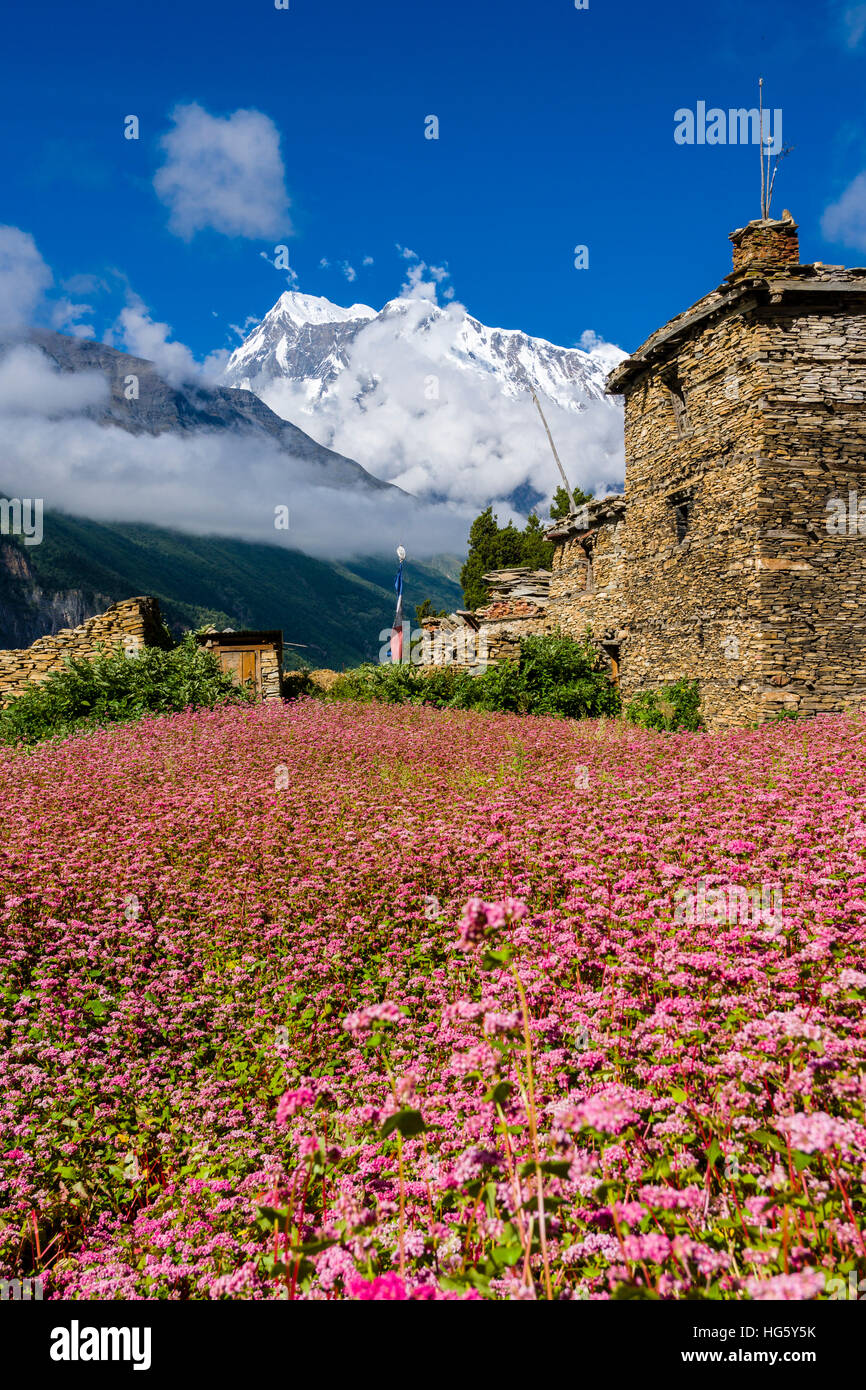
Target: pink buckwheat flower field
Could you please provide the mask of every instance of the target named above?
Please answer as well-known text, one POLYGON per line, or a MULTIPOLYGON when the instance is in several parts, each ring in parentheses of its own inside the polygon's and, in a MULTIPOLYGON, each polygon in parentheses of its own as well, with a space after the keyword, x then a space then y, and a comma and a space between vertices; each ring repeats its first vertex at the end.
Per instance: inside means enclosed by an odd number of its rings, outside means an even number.
POLYGON ((866 721, 837 716, 722 735, 657 735, 620 724, 304 702, 188 712, 0 756, 0 984, 3 1000, 0 1154, 0 1278, 43 1275, 46 1299, 822 1299, 864 1263, 866 815, 866 721))

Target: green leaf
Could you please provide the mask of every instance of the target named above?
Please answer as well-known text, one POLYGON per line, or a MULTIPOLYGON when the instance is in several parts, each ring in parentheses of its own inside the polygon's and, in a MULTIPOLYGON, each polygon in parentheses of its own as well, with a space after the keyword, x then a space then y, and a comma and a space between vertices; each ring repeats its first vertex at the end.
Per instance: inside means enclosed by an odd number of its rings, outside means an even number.
MULTIPOLYGON (((546 1160, 539 1163, 538 1167, 542 1173, 562 1178, 568 1178, 571 1166, 570 1161, 552 1160, 546 1160)), ((536 1168, 534 1161, 530 1160, 520 1165, 519 1173, 523 1177, 535 1174, 536 1168)))
POLYGON ((708 1166, 714 1166, 722 1151, 718 1139, 714 1136, 709 1146, 705 1151, 707 1160, 708 1166))
POLYGON ((784 1145, 777 1134, 764 1130, 760 1129, 751 1133, 747 1137, 756 1143, 766 1145, 777 1151, 784 1151, 784 1145))
POLYGON ((311 1255, 318 1254, 338 1243, 335 1239, 321 1239, 307 1242, 292 1248, 292 1253, 298 1255, 311 1255))
POLYGON ((519 1241, 495 1246, 492 1251, 492 1258, 495 1264, 501 1267, 511 1266, 517 1263, 523 1253, 519 1241))
POLYGON ((380 1130, 380 1138, 385 1138, 397 1130, 405 1138, 410 1138, 424 1132, 427 1128, 420 1111, 413 1109, 403 1109, 393 1114, 386 1119, 380 1130))
POLYGON ((288 1208, 279 1209, 268 1206, 259 1206, 258 1209, 261 1214, 262 1218, 272 1222, 283 1223, 288 1219, 288 1208))
POLYGON ((511 947, 507 946, 499 950, 485 949, 479 961, 479 968, 484 971, 490 971, 499 968, 506 968, 511 961, 512 953, 511 947))
POLYGON ((506 1080, 502 1080, 496 1084, 486 1092, 483 1098, 486 1102, 490 1102, 503 1107, 513 1089, 512 1083, 506 1080))

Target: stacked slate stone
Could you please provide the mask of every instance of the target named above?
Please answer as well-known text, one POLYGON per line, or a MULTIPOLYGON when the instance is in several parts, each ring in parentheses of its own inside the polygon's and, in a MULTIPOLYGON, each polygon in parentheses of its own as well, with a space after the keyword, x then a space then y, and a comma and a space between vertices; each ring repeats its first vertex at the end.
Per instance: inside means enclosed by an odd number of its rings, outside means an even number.
POLYGON ((145 647, 167 645, 157 600, 150 597, 134 597, 114 604, 102 614, 96 615, 74 629, 62 629, 52 635, 41 637, 28 648, 21 650, 0 650, 0 702, 5 703, 20 693, 28 683, 43 681, 54 671, 63 669, 66 657, 92 659, 99 651, 108 652, 122 650, 132 657, 145 647))
POLYGON ((712 730, 747 725, 782 709, 810 713, 866 708, 866 269, 799 263, 797 228, 788 212, 779 220, 755 221, 733 233, 734 269, 723 284, 649 337, 608 379, 608 392, 625 397, 626 510, 568 518, 546 533, 556 546, 547 621, 578 638, 589 627, 598 641, 615 645, 623 697, 683 678, 697 680, 705 721, 712 730))

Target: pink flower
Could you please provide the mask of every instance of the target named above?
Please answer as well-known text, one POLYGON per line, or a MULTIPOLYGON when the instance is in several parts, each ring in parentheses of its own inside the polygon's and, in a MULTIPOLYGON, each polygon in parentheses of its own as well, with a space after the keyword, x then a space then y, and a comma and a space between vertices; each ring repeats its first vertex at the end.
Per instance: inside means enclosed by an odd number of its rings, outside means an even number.
POLYGON ((791 1147, 804 1153, 825 1152, 837 1146, 846 1145, 850 1137, 850 1125, 821 1111, 817 1111, 809 1114, 797 1114, 778 1119, 778 1129, 787 1134, 791 1147))
POLYGON ((483 1027, 484 1032, 488 1034, 504 1034, 515 1031, 520 1026, 520 1015, 515 1012, 501 1013, 489 1012, 484 1014, 483 1027))
POLYGON ((758 1301, 777 1300, 791 1301, 812 1299, 825 1290, 825 1275, 813 1270, 806 1270, 795 1274, 780 1274, 764 1280, 755 1277, 747 1279, 746 1288, 751 1298, 758 1301))
POLYGON ((562 1116, 562 1122, 568 1128, 579 1128, 588 1126, 602 1133, 613 1134, 620 1133, 639 1118, 630 1095, 622 1093, 628 1089, 617 1086, 612 1086, 592 1096, 562 1116))
POLYGON ((398 1099, 404 1106, 410 1104, 416 1097, 417 1085, 419 1078, 417 1073, 410 1071, 395 1080, 395 1089, 398 1099))
POLYGON ((281 1096, 278 1106, 276 1120, 278 1125, 286 1124, 290 1118, 304 1109, 315 1101, 315 1092, 307 1086, 302 1086, 292 1091, 287 1091, 281 1096))
POLYGON ((473 898, 467 904, 460 925, 460 935, 458 941, 459 949, 466 950, 480 943, 486 935, 487 923, 487 908, 481 899, 473 898))
POLYGON ((386 1024, 403 1022, 404 1016, 398 1006, 387 1001, 380 1004, 367 1006, 347 1016, 343 1021, 343 1028, 354 1036, 369 1030, 377 1022, 386 1024))
POLYGON ((509 925, 522 921, 528 915, 528 908, 521 902, 510 897, 496 903, 485 903, 479 898, 471 898, 467 904, 460 925, 460 934, 458 940, 458 949, 467 950, 481 943, 485 938, 509 925))
POLYGON ((647 1261, 653 1263, 662 1263, 667 1259, 670 1253, 671 1246, 669 1238, 656 1232, 643 1235, 629 1235, 624 1238, 623 1244, 626 1257, 633 1261, 647 1261))
POLYGON ((369 1301, 396 1300, 407 1300, 409 1296, 403 1280, 396 1272, 389 1272, 370 1281, 358 1276, 347 1280, 347 1292, 352 1299, 369 1301))

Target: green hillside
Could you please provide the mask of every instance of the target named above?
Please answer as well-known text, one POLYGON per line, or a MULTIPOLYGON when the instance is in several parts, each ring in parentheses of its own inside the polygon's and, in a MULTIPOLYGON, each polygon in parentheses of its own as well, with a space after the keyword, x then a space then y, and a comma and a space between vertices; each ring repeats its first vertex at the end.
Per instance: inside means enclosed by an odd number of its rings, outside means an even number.
MULTIPOLYGON (((208 624, 226 628, 282 629, 285 641, 306 646, 286 651, 286 664, 342 668, 377 658, 380 631, 393 622, 395 558, 387 556, 340 563, 322 561, 278 545, 257 544, 210 536, 192 536, 148 525, 96 522, 55 513, 45 516, 43 543, 29 548, 9 537, 0 542, 0 647, 24 646, 47 630, 80 622, 79 607, 92 614, 112 601, 138 594, 153 594, 159 601, 166 621, 174 633, 208 624)), ((459 586, 439 571, 408 560, 405 572, 405 613, 411 619, 414 604, 429 596, 435 608, 453 609, 463 603, 459 586)))

